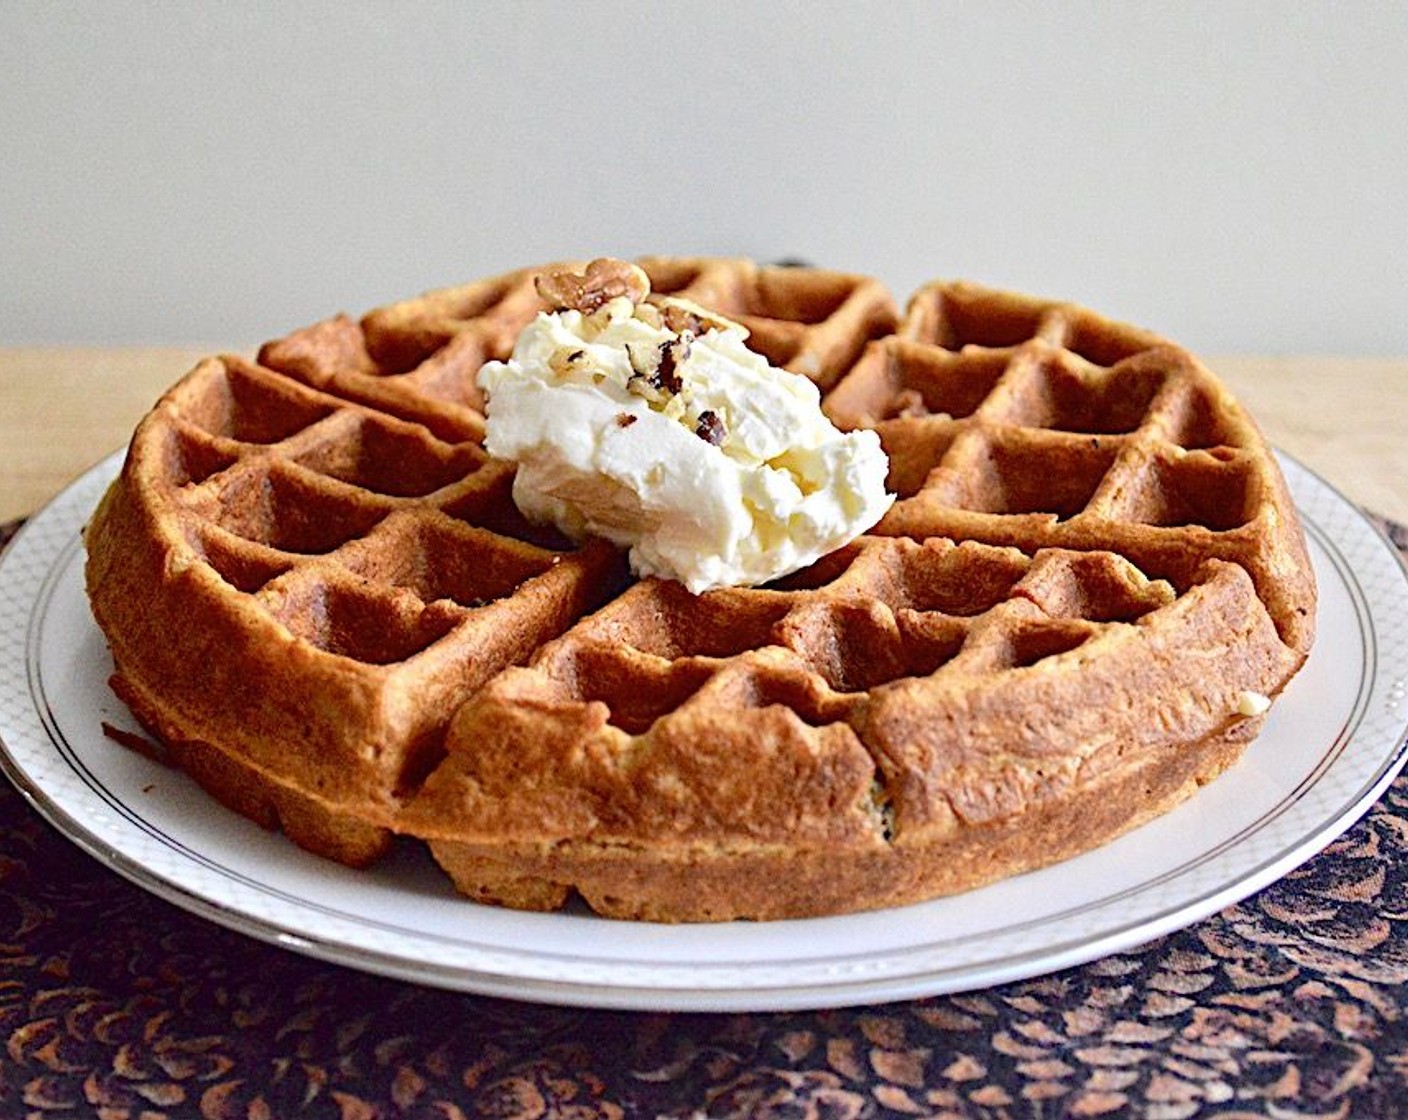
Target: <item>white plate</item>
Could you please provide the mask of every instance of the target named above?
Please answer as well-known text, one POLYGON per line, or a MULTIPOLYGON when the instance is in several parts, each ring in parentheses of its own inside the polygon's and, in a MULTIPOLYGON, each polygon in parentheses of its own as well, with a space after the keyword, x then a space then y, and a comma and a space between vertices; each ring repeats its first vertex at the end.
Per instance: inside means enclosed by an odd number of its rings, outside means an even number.
POLYGON ((1397 552, 1349 502, 1294 461, 1283 464, 1305 522, 1320 583, 1319 635, 1311 657, 1239 764, 1177 810, 1086 856, 967 894, 891 911, 814 920, 673 927, 609 921, 580 912, 529 914, 484 907, 457 898, 426 856, 408 846, 370 872, 353 872, 309 854, 218 806, 182 775, 112 743, 100 726, 136 727, 105 685, 112 666, 83 594, 80 528, 120 461, 114 456, 82 477, 25 527, 0 561, 0 733, 5 771, 34 807, 75 843, 140 886, 214 922, 318 958, 437 986, 566 1004, 643 1009, 754 1010, 841 1006, 968 989, 1041 974, 1141 944, 1245 897, 1315 854, 1371 805, 1403 764, 1408 703, 1408 579, 1397 552))

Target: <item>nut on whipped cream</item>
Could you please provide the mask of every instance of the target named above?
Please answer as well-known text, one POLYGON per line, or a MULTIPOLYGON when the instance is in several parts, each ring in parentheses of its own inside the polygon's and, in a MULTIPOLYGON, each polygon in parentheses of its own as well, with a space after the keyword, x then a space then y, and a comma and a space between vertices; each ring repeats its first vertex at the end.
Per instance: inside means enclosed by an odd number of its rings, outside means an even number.
POLYGON ((574 539, 596 534, 628 549, 633 572, 678 580, 696 594, 717 587, 759 585, 804 567, 874 526, 894 499, 884 488, 889 464, 874 431, 841 432, 822 414, 819 391, 807 378, 776 368, 745 346, 746 328, 686 301, 664 297, 648 303, 649 281, 639 268, 619 261, 598 260, 584 274, 558 273, 539 278, 539 292, 551 306, 520 333, 509 361, 485 363, 477 378, 487 397, 486 448, 492 456, 518 462, 513 498, 527 518, 553 524, 574 539))

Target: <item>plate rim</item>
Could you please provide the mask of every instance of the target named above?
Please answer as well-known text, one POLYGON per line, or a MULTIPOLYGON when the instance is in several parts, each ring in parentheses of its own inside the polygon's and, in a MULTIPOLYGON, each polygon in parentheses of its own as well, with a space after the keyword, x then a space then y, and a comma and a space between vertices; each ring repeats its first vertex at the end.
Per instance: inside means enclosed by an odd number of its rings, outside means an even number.
MULTIPOLYGON (((488 995, 603 1008, 666 1010, 776 1010, 844 1006, 976 988, 1056 971, 1143 943, 1193 923, 1273 882, 1312 856, 1361 817, 1400 771, 1408 754, 1408 713, 1406 709, 1393 746, 1384 745, 1378 768, 1335 814, 1231 882, 1199 891, 1197 897, 1103 929, 1094 937, 1068 938, 1055 947, 1031 948, 990 961, 867 975, 864 969, 805 981, 735 984, 647 984, 537 976, 488 967, 415 960, 257 917, 164 876, 91 831, 31 775, 0 736, 0 768, 30 806, 79 847, 138 887, 206 920, 320 960, 423 984, 488 995)), ((1363 631, 1366 620, 1372 631, 1375 607, 1330 531, 1302 512, 1308 536, 1316 536, 1356 602, 1367 656, 1351 718, 1337 738, 1340 754, 1352 745, 1379 684, 1377 642, 1363 631)), ((92 509, 80 495, 114 475, 124 452, 116 451, 84 472, 27 521, 0 556, 0 598, 8 593, 3 577, 40 522, 62 519, 80 527, 92 509)), ((1408 610, 1408 562, 1379 526, 1318 473, 1279 451, 1282 462, 1346 516, 1355 532, 1371 534, 1397 564, 1399 607, 1408 610)), ((81 545, 75 532, 66 543, 48 551, 39 587, 28 603, 23 648, 25 675, 31 674, 42 632, 42 608, 81 545)), ((936 942, 885 951, 887 956, 932 956, 936 942)), ((55 750, 53 714, 36 709, 35 716, 55 750)), ((1330 766, 1326 751, 1296 789, 1330 766)), ((1112 897, 1140 894, 1151 885, 1142 881, 1112 897)), ((1217 847, 1235 847, 1254 821, 1217 847)), ((1158 878, 1176 878, 1188 872, 1182 864, 1158 878)), ((871 959, 863 950, 852 955, 854 964, 871 959)), ((32 701, 44 695, 26 681, 32 701)), ((1103 896, 1092 908, 1107 906, 1112 899, 1103 896)), ((1028 924, 1051 925, 1051 915, 1028 924)), ((1272 815, 1287 811, 1284 797, 1272 815)), ((127 808, 114 794, 112 804, 127 808)))

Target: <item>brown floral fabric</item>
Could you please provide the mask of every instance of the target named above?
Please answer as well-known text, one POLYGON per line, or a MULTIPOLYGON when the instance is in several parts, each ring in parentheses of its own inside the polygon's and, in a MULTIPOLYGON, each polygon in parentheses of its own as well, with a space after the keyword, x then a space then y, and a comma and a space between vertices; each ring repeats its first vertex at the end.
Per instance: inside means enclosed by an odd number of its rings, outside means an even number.
MULTIPOLYGON (((1141 948, 1038 979, 970 993, 846 1010, 763 1014, 647 1014, 566 1009, 436 991, 311 961, 194 918, 124 882, 56 834, 9 788, 0 789, 0 1116, 136 1118, 518 1118, 630 1118, 1149 1117, 1388 1117, 1408 1115, 1408 781, 1397 780, 1364 818, 1317 858, 1239 905, 1141 948)), ((1408 553, 1408 529, 1391 525, 1395 542, 1408 553)))

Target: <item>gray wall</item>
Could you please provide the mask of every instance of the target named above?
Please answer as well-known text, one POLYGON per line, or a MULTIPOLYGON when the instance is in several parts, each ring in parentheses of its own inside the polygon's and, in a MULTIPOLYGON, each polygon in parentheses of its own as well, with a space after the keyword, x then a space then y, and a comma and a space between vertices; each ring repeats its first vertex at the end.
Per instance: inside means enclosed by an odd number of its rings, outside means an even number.
POLYGON ((428 288, 555 256, 651 252, 787 255, 882 276, 901 294, 931 276, 959 276, 1083 301, 1210 351, 1408 354, 1408 3, 953 4, 39 3, 0 0, 0 343, 251 343, 338 310, 353 312, 428 288))

